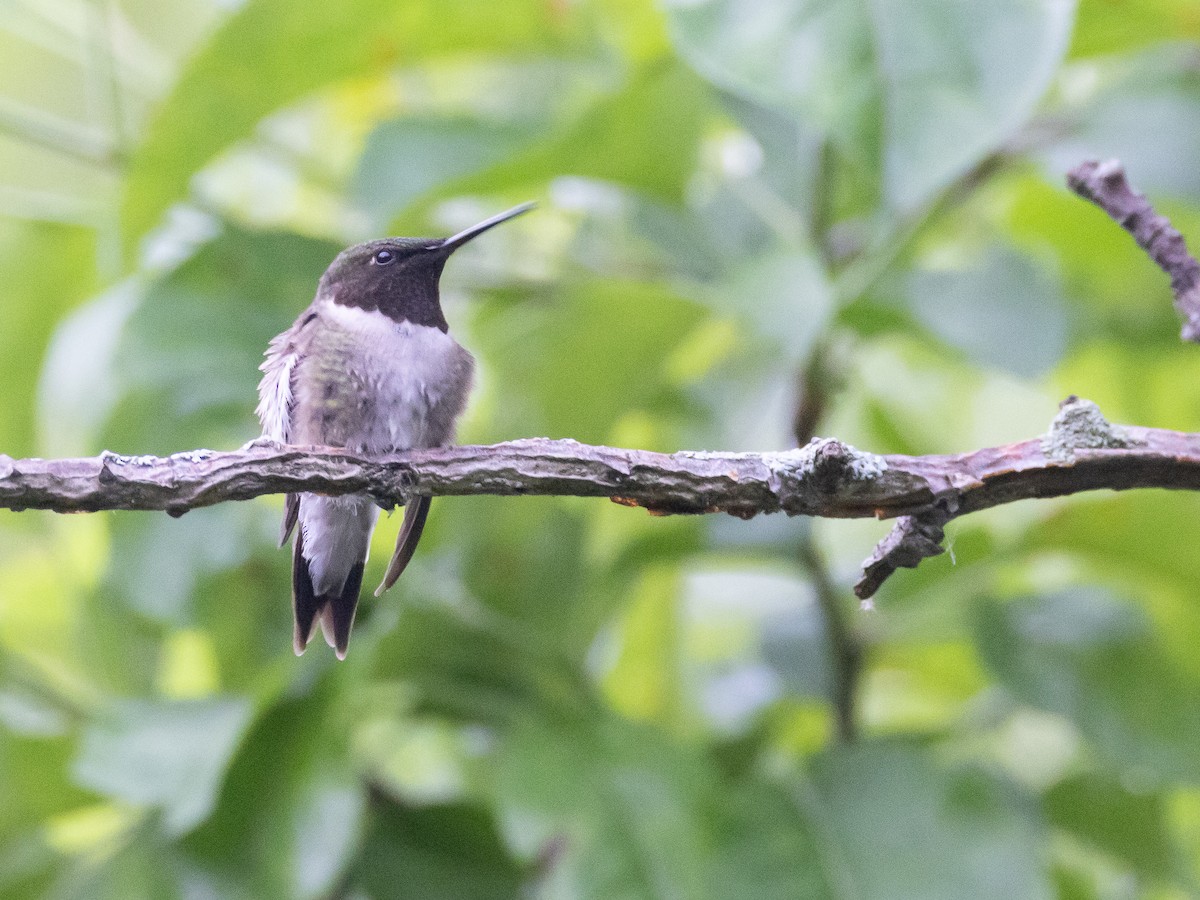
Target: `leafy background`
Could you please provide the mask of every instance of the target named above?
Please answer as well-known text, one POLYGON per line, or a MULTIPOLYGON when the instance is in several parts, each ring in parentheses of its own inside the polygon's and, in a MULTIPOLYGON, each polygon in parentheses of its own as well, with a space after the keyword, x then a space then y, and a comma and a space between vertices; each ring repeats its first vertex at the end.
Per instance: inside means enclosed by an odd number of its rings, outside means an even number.
MULTIPOLYGON (((658 449, 778 449, 826 433, 878 452, 953 452, 1039 434, 1067 392, 1092 398, 1116 421, 1200 431, 1200 353, 1179 343, 1165 280, 1113 224, 1062 189, 1063 171, 1086 157, 1115 156, 1188 234, 1200 235, 1200 12, 1194 0, 551 0, 302 3, 283 0, 12 0, 0 6, 0 450, 14 456, 232 448, 254 436, 255 370, 268 338, 290 323, 338 247, 377 234, 444 234, 516 202, 536 198, 541 207, 456 256, 444 280, 451 327, 479 358, 483 377, 460 437, 478 443, 540 434, 658 449)), ((857 608, 848 589, 884 523, 657 518, 596 501, 473 498, 437 502, 421 552, 396 591, 365 604, 348 661, 290 654, 287 553, 273 549, 279 498, 196 511, 177 521, 151 514, 0 515, 0 897, 199 898, 1187 898, 1200 893, 1200 522, 1192 495, 1139 493, 1020 504, 954 524, 950 553, 893 579, 870 611, 857 608)), ((397 519, 383 526, 367 580, 378 576, 397 519)))

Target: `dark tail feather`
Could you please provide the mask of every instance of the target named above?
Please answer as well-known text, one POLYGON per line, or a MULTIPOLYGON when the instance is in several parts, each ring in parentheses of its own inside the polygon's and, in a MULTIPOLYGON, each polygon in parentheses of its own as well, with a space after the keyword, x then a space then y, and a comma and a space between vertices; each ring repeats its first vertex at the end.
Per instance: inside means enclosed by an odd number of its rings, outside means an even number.
POLYGON ((293 557, 294 650, 297 655, 301 655, 312 638, 318 619, 327 642, 333 647, 339 659, 345 659, 360 592, 364 569, 364 562, 356 563, 351 569, 340 594, 315 595, 307 561, 303 554, 303 529, 297 529, 293 557))
POLYGON ((358 562, 351 568, 340 596, 331 594, 321 599, 325 600, 321 613, 321 627, 327 642, 333 647, 339 660, 345 660, 350 635, 355 617, 364 570, 364 562, 358 562))
POLYGON ((298 520, 300 494, 290 493, 285 495, 285 510, 281 528, 279 546, 281 547, 286 544, 298 520))
POLYGON ((294 636, 294 650, 297 656, 302 654, 313 634, 315 618, 324 601, 315 596, 307 562, 303 554, 303 529, 299 529, 296 534, 293 550, 292 580, 293 584, 294 636))
POLYGON ((412 558, 423 531, 431 503, 431 497, 419 496, 406 503, 404 520, 397 538, 396 548, 383 580, 375 592, 375 596, 379 596, 393 585, 403 572, 412 558))

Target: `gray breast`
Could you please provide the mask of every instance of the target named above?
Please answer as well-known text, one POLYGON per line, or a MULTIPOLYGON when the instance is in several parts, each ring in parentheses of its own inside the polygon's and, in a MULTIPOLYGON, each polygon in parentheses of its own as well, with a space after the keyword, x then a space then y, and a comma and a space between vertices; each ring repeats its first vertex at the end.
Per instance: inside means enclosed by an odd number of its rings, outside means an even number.
POLYGON ((308 328, 309 342, 295 368, 294 444, 320 444, 376 453, 399 449, 439 446, 452 440, 455 422, 464 408, 473 378, 473 357, 450 336, 434 327, 395 322, 381 313, 327 303, 317 310, 320 320, 308 328))

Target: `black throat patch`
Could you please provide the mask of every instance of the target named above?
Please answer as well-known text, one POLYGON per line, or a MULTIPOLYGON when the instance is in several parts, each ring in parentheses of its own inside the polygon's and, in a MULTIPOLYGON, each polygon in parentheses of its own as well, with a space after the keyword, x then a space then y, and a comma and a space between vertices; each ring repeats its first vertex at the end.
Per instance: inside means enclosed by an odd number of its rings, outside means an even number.
POLYGON ((438 241, 429 239, 388 239, 359 245, 342 252, 322 277, 318 291, 339 305, 380 312, 397 322, 407 321, 417 325, 432 326, 446 333, 449 329, 440 304, 439 280, 447 257, 438 250, 438 241))

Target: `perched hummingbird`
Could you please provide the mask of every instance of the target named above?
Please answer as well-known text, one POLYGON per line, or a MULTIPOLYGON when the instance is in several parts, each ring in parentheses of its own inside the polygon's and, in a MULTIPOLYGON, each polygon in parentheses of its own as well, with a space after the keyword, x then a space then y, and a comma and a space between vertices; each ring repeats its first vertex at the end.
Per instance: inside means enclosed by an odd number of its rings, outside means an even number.
MULTIPOLYGON (((265 438, 284 444, 338 447, 367 455, 449 444, 473 382, 474 358, 449 335, 439 296, 439 280, 447 259, 456 249, 496 225, 528 211, 534 204, 523 204, 445 239, 386 238, 353 246, 339 254, 320 279, 314 300, 289 329, 273 339, 266 352, 257 410, 265 438)), ((317 622, 339 659, 345 658, 378 507, 368 495, 325 496, 306 493, 287 495, 281 537, 282 546, 299 522, 293 549, 294 650, 301 655, 314 633, 317 622)), ((415 497, 408 502, 393 556, 376 596, 392 586, 411 559, 425 523, 431 498, 415 497)))

